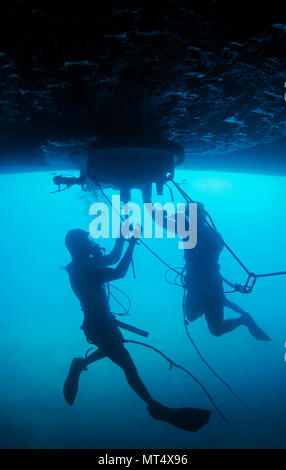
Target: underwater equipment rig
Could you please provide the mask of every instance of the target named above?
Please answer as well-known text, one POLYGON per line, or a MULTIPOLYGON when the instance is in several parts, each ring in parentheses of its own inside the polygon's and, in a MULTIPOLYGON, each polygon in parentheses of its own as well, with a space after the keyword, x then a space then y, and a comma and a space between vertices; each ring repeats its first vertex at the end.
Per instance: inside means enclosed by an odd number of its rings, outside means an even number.
POLYGON ((74 185, 80 185, 83 187, 88 181, 101 184, 103 188, 120 189, 121 199, 125 202, 130 201, 130 193, 131 189, 141 189, 144 202, 151 202, 152 192, 152 183, 156 184, 157 194, 162 195, 164 184, 173 178, 174 174, 174 168, 179 165, 184 161, 184 149, 177 143, 163 139, 155 139, 147 141, 136 139, 121 139, 117 138, 107 142, 106 141, 90 142, 87 153, 87 158, 85 164, 85 169, 82 169, 79 178, 73 177, 69 178, 58 175, 53 180, 59 187, 63 186, 67 189, 74 185))

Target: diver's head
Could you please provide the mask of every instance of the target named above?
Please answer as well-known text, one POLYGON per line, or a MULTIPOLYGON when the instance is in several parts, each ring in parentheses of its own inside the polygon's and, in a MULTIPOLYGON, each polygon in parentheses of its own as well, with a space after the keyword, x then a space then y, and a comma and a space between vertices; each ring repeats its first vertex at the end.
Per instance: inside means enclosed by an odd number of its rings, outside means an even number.
POLYGON ((73 229, 68 232, 65 238, 65 243, 72 257, 81 257, 92 256, 99 259, 103 256, 102 252, 102 248, 98 244, 93 242, 90 238, 89 233, 83 230, 79 229, 73 229))

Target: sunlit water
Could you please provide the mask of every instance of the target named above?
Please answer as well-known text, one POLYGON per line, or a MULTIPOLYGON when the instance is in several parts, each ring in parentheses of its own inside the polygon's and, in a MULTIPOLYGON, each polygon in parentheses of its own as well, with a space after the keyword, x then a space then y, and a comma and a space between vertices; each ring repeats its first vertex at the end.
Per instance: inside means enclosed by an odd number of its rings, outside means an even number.
MULTIPOLYGON (((0 392, 1 424, 1 448, 223 448, 247 446, 214 411, 208 425, 196 434, 191 434, 152 419, 146 411, 146 407, 128 386, 122 372, 107 359, 99 361, 82 374, 78 396, 72 408, 63 399, 62 388, 72 358, 84 354, 89 347, 80 328, 82 317, 78 301, 71 292, 66 271, 59 269, 70 261, 64 242, 65 233, 72 228, 88 229, 91 218, 88 214, 89 204, 95 200, 75 188, 51 196, 50 191, 54 190, 51 173, 32 173, 0 176, 0 204, 2 220, 0 236, 1 248, 1 387, 0 392)), ((269 416, 283 427, 286 416, 285 387, 286 364, 284 359, 286 335, 285 298, 286 276, 259 280, 252 295, 233 294, 232 299, 252 314, 273 340, 269 343, 258 342, 242 327, 221 338, 211 336, 203 318, 191 325, 190 331, 201 351, 218 373, 231 384, 237 394, 252 407, 269 416)), ((286 222, 286 178, 244 174, 177 171, 176 181, 188 180, 183 187, 195 199, 203 202, 213 217, 220 232, 249 268, 258 272, 286 270, 285 240, 286 222)), ((191 370, 204 384, 228 418, 259 447, 285 447, 286 432, 244 408, 212 374, 200 360, 185 334, 182 313, 182 289, 165 283, 165 266, 139 245, 134 256, 136 281, 130 270, 126 278, 114 284, 128 292, 132 302, 131 316, 124 320, 151 332, 147 342, 161 349, 174 360, 191 370)), ((177 369, 169 371, 167 363, 153 352, 136 345, 129 345, 129 349, 146 384, 155 398, 167 405, 213 408, 199 386, 177 369)), ((148 240, 149 245, 174 267, 182 265, 183 255, 177 244, 178 240, 148 240)), ((222 274, 236 282, 245 282, 245 274, 225 250, 221 258, 222 274)), ((109 249, 113 243, 105 239, 102 244, 109 249)), ((138 202, 141 197, 134 191, 133 198, 138 202)), ((124 333, 127 338, 140 339, 129 333, 124 333)), ((163 201, 169 200, 169 192, 165 191, 163 201)), ((178 201, 183 200, 174 192, 178 201)), ((113 303, 113 310, 120 311, 113 303)))

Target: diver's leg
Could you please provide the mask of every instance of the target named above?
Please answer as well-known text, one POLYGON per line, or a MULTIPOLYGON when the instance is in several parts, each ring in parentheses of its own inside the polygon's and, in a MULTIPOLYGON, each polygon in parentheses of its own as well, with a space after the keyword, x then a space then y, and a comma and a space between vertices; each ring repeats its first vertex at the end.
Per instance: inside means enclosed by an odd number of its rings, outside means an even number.
POLYGON ((269 341, 271 341, 270 337, 260 328, 250 314, 246 313, 240 317, 244 319, 244 324, 248 329, 251 335, 258 340, 269 341))
POLYGON ((237 305, 234 303, 230 301, 225 297, 224 298, 224 304, 225 306, 230 308, 234 311, 242 315, 243 323, 248 329, 249 331, 256 339, 260 340, 269 341, 270 339, 268 335, 258 326, 250 314, 246 312, 237 305))
POLYGON ((240 318, 235 319, 225 320, 222 325, 221 330, 224 331, 220 334, 228 333, 227 332, 231 331, 241 325, 243 325, 247 327, 251 335, 258 340, 269 341, 271 340, 269 336, 260 328, 250 314, 243 312, 243 313, 240 318))
POLYGON ((106 355, 102 350, 98 349, 97 349, 89 355, 84 359, 83 360, 83 365, 86 367, 92 363, 96 361, 106 357, 106 355))
POLYGON ((122 369, 125 374, 127 380, 129 384, 136 394, 149 405, 151 405, 155 403, 153 399, 143 383, 138 373, 135 365, 129 353, 126 349, 122 343, 115 348, 113 348, 113 351, 108 354, 108 357, 122 369))
POLYGON ((220 336, 230 332, 242 325, 247 327, 252 336, 259 340, 269 341, 270 339, 268 335, 259 327, 250 315, 242 310, 235 304, 231 305, 236 307, 240 310, 241 316, 235 319, 223 320, 223 310, 225 303, 225 298, 223 302, 217 301, 219 302, 214 301, 208 305, 208 310, 206 313, 206 320, 208 324, 209 329, 212 334, 216 336, 220 336))
POLYGON ((240 318, 224 320, 222 324, 218 327, 215 327, 212 332, 210 328, 210 331, 216 336, 221 336, 234 330, 240 326, 245 324, 242 318, 240 316, 240 318))
POLYGON ((231 301, 225 297, 224 298, 224 306, 229 308, 238 313, 243 315, 244 314, 246 313, 243 309, 236 304, 231 301))
POLYGON ((123 336, 118 328, 113 325, 104 332, 100 339, 101 343, 101 348, 106 354, 109 359, 110 359, 122 369, 130 386, 134 391, 147 405, 147 409, 153 418, 158 420, 165 421, 179 428, 194 432, 198 430, 208 422, 210 415, 210 411, 190 408, 180 408, 174 409, 166 407, 154 400, 142 381, 138 373, 135 365, 129 353, 125 347, 123 336))
POLYGON ((208 301, 208 307, 206 311, 205 317, 210 331, 214 336, 220 336, 230 332, 244 324, 244 320, 243 316, 235 319, 224 320, 224 300, 221 298, 213 298, 208 301))
MULTIPOLYGON (((231 319, 225 320, 221 323, 215 323, 211 320, 212 321, 207 321, 210 332, 215 336, 221 336, 234 330, 245 323, 241 317, 236 319, 231 319)), ((207 315, 206 313, 206 317, 207 319, 207 315)))
POLYGON ((79 379, 82 371, 87 370, 87 366, 93 362, 94 362, 107 356, 99 349, 98 349, 85 358, 74 358, 71 364, 70 368, 69 373, 66 379, 63 390, 64 397, 68 404, 72 405, 76 397, 78 390, 79 379))

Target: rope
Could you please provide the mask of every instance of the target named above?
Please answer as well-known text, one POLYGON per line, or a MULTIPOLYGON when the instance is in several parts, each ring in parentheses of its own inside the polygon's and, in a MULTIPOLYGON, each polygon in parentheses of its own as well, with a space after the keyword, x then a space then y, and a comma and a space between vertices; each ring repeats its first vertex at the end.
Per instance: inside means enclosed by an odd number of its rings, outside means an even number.
POLYGON ((131 343, 143 346, 150 349, 154 351, 163 357, 170 365, 170 371, 174 367, 179 369, 185 373, 193 379, 200 387, 206 395, 213 406, 218 413, 225 422, 231 427, 234 432, 242 438, 242 439, 253 447, 257 447, 252 442, 239 431, 223 413, 214 400, 204 385, 188 370, 182 366, 176 363, 168 357, 161 351, 155 347, 142 342, 137 341, 133 340, 124 340, 125 343, 131 343))

